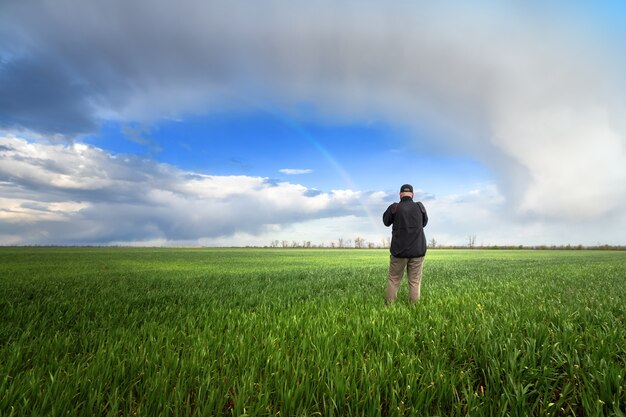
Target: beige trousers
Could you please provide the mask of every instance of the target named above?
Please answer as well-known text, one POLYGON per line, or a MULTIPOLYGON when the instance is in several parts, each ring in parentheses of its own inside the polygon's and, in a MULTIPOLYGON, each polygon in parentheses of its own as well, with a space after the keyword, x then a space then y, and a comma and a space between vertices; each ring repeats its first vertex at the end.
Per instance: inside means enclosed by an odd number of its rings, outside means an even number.
POLYGON ((412 258, 397 258, 390 254, 390 261, 387 287, 386 294, 386 303, 389 304, 397 301, 397 295, 405 269, 407 270, 409 291, 409 303, 416 303, 420 298, 420 289, 424 257, 412 258))

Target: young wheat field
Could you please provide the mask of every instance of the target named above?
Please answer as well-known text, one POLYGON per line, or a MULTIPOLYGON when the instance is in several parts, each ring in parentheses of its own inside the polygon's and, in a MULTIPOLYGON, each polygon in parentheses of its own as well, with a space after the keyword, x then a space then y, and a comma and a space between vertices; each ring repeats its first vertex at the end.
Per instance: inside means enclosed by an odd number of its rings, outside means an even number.
POLYGON ((384 250, 43 248, 0 248, 0 416, 224 416, 327 416, 428 416, 624 415, 626 410, 626 253, 606 251, 530 251, 430 250, 426 258, 420 304, 408 306, 406 276, 396 305, 383 306, 389 253, 384 250))

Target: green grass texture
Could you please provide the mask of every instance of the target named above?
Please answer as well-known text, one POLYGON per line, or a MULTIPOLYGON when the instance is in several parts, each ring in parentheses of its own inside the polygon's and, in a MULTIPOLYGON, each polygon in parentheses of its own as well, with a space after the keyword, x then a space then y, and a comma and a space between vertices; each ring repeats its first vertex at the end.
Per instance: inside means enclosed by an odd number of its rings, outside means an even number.
POLYGON ((545 416, 625 416, 626 403, 626 252, 582 251, 429 250, 425 260, 421 302, 410 306, 405 276, 396 305, 384 306, 389 253, 383 250, 150 248, 4 248, 0 249, 0 416, 545 416))

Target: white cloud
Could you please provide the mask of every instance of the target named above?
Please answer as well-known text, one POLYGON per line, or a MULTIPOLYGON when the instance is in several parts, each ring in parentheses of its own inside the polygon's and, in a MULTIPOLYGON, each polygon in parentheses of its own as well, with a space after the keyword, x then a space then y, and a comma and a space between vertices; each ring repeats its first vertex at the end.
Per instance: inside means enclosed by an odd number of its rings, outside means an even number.
POLYGON ((278 171, 286 175, 299 175, 312 173, 314 171, 311 169, 298 169, 284 168, 286 169, 281 169, 278 171))
POLYGON ((367 202, 371 205, 383 205, 386 201, 388 204, 389 197, 390 197, 388 193, 383 191, 376 191, 369 194, 367 202))
POLYGON ((361 215, 362 207, 359 199, 368 197, 369 193, 351 190, 334 190, 330 192, 313 192, 302 185, 285 182, 273 184, 267 178, 244 176, 211 176, 182 171, 171 166, 129 156, 114 156, 100 149, 83 144, 57 145, 31 142, 15 137, 1 137, 0 143, 0 243, 70 244, 136 242, 199 242, 245 235, 258 236, 292 224, 328 218, 361 215))
POLYGON ((0 198, 0 221, 13 223, 18 222, 33 224, 44 221, 65 222, 70 222, 72 215, 83 209, 89 207, 89 203, 79 202, 53 202, 43 203, 37 200, 31 200, 16 198, 0 198))
POLYGON ((564 245, 568 244, 577 245, 623 244, 623 231, 626 226, 626 215, 621 214, 590 220, 582 218, 575 222, 565 216, 560 219, 546 219, 540 216, 526 215, 521 222, 519 219, 512 220, 510 205, 495 184, 480 184, 478 188, 458 194, 442 196, 426 200, 425 204, 429 214, 429 222, 426 232, 429 240, 433 238, 441 245, 467 245, 469 236, 476 236, 476 245, 564 245))

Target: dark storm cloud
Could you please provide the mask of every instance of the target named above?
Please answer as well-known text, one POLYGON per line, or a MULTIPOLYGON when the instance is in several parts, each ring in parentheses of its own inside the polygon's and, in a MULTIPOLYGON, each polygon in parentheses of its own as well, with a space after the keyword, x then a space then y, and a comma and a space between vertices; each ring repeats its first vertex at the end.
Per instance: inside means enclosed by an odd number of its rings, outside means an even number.
POLYGON ((49 134, 59 133, 72 135, 93 130, 97 125, 90 102, 90 95, 87 87, 81 84, 70 76, 52 60, 40 60, 33 58, 21 58, 16 60, 0 64, 0 128, 21 128, 49 134))
POLYGON ((0 111, 3 125, 20 127, 43 133, 75 134, 94 128, 101 118, 118 118, 124 120, 160 118, 167 112, 177 112, 198 101, 213 101, 241 72, 231 53, 230 39, 239 26, 236 22, 233 27, 218 5, 188 0, 177 4, 161 1, 111 2, 86 2, 70 0, 52 2, 8 2, 0 6, 0 90, 3 94, 0 111))

